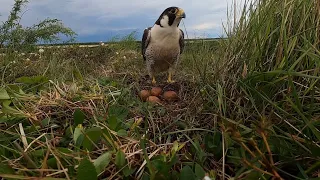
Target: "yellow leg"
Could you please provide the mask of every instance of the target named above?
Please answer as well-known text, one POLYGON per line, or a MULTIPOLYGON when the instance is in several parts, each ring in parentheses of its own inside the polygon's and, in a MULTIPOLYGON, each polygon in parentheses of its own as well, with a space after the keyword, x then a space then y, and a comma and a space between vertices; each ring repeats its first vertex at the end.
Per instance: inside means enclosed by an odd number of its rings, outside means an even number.
POLYGON ((173 83, 176 81, 172 80, 172 71, 170 70, 169 69, 167 82, 169 83, 173 83))
POLYGON ((152 76, 152 84, 155 85, 156 84, 156 80, 154 76, 152 76))

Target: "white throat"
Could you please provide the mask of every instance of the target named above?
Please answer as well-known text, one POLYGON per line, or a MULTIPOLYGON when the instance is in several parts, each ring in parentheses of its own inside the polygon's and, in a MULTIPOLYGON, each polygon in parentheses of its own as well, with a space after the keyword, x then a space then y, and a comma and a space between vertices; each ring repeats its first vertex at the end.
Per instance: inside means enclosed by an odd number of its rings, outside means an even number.
POLYGON ((179 23, 180 23, 181 19, 180 17, 180 19, 176 18, 171 26, 169 24, 169 17, 166 15, 164 15, 160 21, 160 25, 165 28, 169 27, 173 28, 177 28, 179 23))
POLYGON ((180 36, 180 31, 178 27, 176 26, 172 26, 162 27, 159 25, 156 24, 152 27, 151 32, 151 39, 157 41, 161 41, 167 39, 167 38, 172 39, 178 39, 180 36))

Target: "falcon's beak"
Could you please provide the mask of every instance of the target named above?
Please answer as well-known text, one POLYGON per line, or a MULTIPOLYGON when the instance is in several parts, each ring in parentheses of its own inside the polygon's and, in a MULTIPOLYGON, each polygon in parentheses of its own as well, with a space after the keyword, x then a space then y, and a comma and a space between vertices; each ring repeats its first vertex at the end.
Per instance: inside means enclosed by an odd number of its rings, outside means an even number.
POLYGON ((177 14, 176 12, 176 17, 185 18, 186 18, 186 15, 183 9, 179 8, 177 14))

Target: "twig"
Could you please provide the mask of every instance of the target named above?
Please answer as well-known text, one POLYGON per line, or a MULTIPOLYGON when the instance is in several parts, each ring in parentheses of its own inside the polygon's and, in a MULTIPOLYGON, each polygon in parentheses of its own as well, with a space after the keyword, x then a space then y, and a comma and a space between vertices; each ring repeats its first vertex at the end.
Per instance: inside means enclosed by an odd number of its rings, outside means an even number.
POLYGON ((46 143, 48 147, 48 148, 53 156, 56 158, 57 162, 61 167, 62 168, 65 175, 68 180, 70 180, 70 178, 67 172, 68 170, 66 167, 65 169, 60 160, 53 151, 54 150, 52 150, 47 138, 46 139, 46 143))
POLYGON ((32 167, 32 168, 37 169, 37 167, 35 163, 29 156, 27 153, 25 153, 21 146, 15 141, 13 143, 20 152, 21 154, 32 167))
POLYGON ((245 159, 243 159, 244 163, 256 170, 264 174, 267 174, 271 176, 274 176, 274 174, 272 174, 269 172, 263 170, 250 163, 250 162, 245 159))
POLYGON ((263 140, 268 152, 271 165, 272 171, 274 174, 274 175, 277 179, 281 179, 281 177, 274 168, 274 163, 271 150, 268 143, 265 135, 263 131, 260 132, 260 133, 263 139, 263 140))
POLYGON ((222 172, 222 180, 226 179, 225 178, 225 142, 224 131, 222 131, 222 145, 223 157, 222 172))
POLYGON ((27 151, 32 145, 34 143, 45 135, 47 134, 45 133, 41 135, 35 139, 25 148, 24 152, 28 152, 27 151))
POLYGON ((19 128, 21 136, 22 143, 23 143, 25 151, 27 149, 28 145, 25 133, 23 128, 22 123, 19 123, 19 128))

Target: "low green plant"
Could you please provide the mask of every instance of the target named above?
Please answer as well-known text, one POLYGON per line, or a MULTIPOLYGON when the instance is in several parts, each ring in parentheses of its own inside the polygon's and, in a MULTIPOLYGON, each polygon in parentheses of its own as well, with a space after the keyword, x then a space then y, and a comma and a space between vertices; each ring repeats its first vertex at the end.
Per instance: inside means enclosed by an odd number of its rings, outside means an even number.
POLYGON ((316 1, 276 0, 261 0, 245 5, 237 25, 226 30, 228 38, 211 41, 200 40, 188 41, 176 74, 176 83, 172 85, 159 84, 164 90, 173 89, 177 91, 181 100, 171 103, 164 101, 159 105, 141 101, 138 95, 141 89, 150 89, 143 70, 145 69, 137 42, 132 39, 132 34, 121 42, 92 48, 76 46, 57 48, 45 48, 41 58, 26 61, 28 54, 23 56, 13 52, 0 60, 6 67, 2 75, 3 80, 0 90, 0 176, 5 178, 22 179, 34 178, 95 179, 201 179, 205 176, 215 179, 308 179, 317 178, 319 171, 319 100, 318 64, 320 3, 316 1))
POLYGON ((317 171, 311 167, 318 166, 319 157, 317 152, 320 148, 319 142, 320 138, 319 130, 317 100, 319 96, 319 40, 320 5, 318 1, 302 1, 289 0, 285 1, 271 0, 256 0, 258 1, 246 2, 239 21, 235 27, 226 28, 227 39, 223 40, 215 58, 215 63, 207 69, 216 77, 208 78, 202 89, 205 98, 212 106, 211 111, 215 112, 218 119, 225 142, 224 159, 226 165, 232 165, 237 169, 232 176, 236 178, 256 179, 261 178, 267 179, 271 177, 275 179, 305 179, 313 177, 317 171), (245 167, 238 166, 243 163, 245 167))
POLYGON ((46 19, 40 22, 29 27, 23 27, 20 23, 22 17, 21 16, 22 6, 29 2, 26 0, 15 0, 15 2, 7 20, 0 25, 0 47, 6 47, 11 49, 13 48, 16 50, 22 51, 30 50, 30 48, 34 48, 36 44, 40 42, 45 43, 53 43, 57 42, 61 40, 60 36, 62 35, 71 38, 67 41, 73 41, 76 33, 69 28, 65 27, 60 20, 56 19, 46 19))

